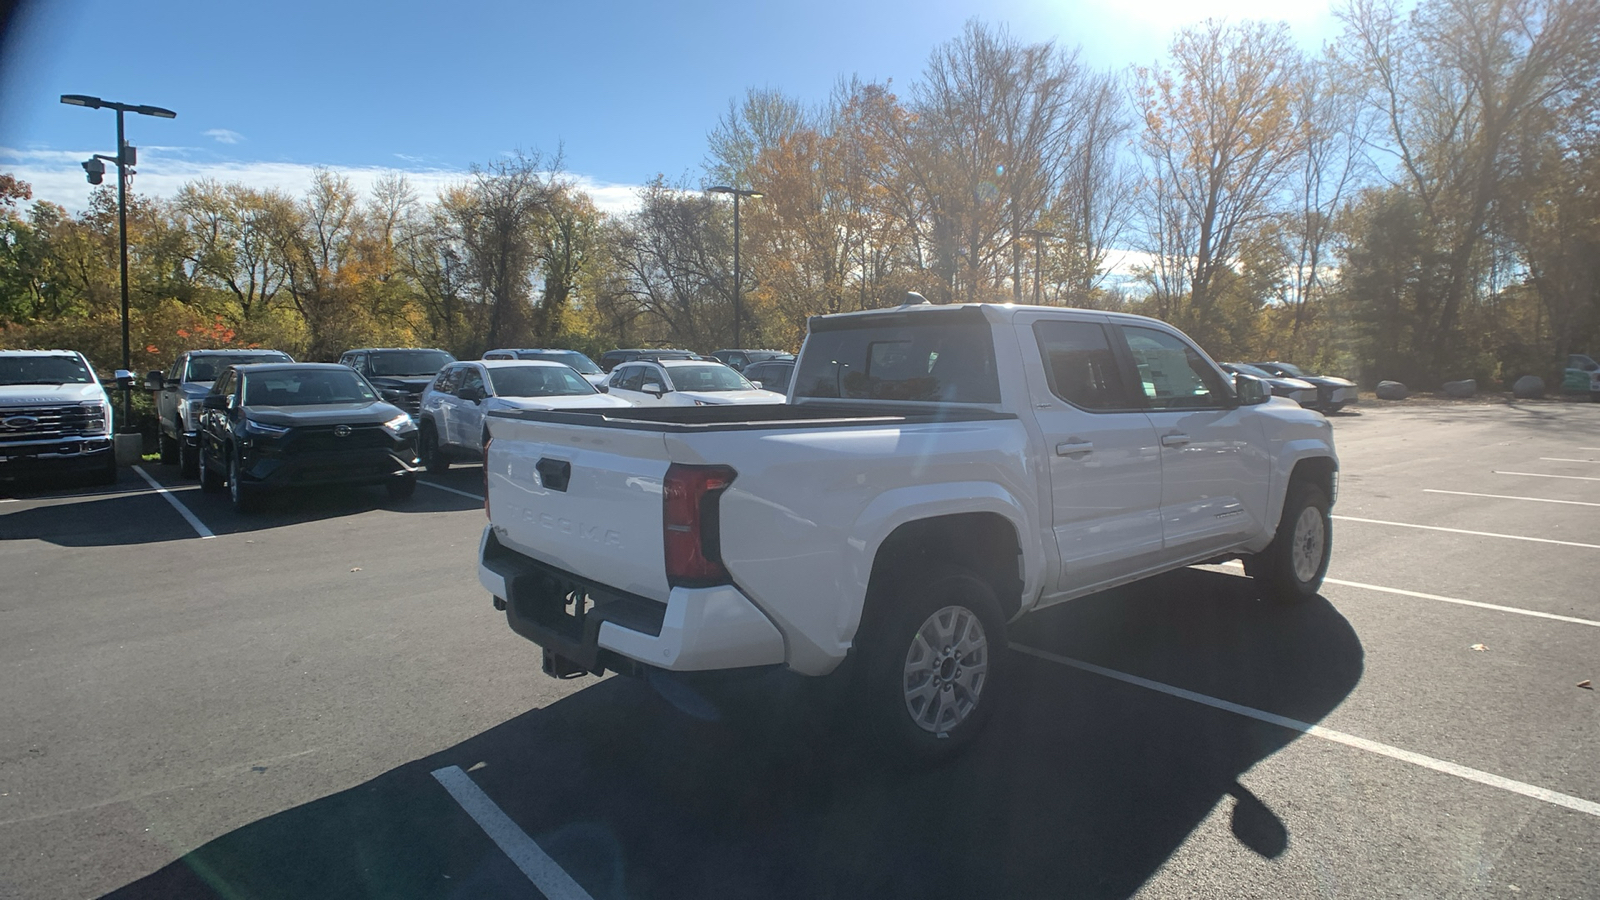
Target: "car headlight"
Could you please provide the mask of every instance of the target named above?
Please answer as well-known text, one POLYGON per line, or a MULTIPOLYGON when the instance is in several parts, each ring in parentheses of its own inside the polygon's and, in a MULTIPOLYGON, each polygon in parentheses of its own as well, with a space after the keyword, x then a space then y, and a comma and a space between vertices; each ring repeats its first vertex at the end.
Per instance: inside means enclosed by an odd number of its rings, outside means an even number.
POLYGON ((89 401, 81 404, 84 420, 81 433, 94 434, 108 432, 107 424, 106 408, 104 403, 99 401, 89 401))
POLYGON ((274 425, 247 418, 244 423, 246 431, 259 436, 276 438, 285 435, 291 430, 289 427, 274 425))
POLYGON ((383 429, 392 436, 397 438, 416 430, 416 423, 409 414, 403 413, 382 424, 383 429))
POLYGON ((203 401, 197 399, 188 401, 187 406, 187 419, 188 423, 191 428, 198 428, 198 424, 203 414, 203 401))

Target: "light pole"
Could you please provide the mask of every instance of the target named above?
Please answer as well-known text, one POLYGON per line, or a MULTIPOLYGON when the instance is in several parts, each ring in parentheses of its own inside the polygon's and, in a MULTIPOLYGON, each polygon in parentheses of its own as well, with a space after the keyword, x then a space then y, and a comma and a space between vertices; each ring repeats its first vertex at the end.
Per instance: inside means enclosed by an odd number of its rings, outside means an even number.
POLYGON ((69 94, 60 96, 60 103, 94 109, 107 108, 116 110, 117 140, 117 155, 113 157, 96 154, 82 165, 91 184, 100 184, 104 170, 103 160, 116 163, 118 178, 118 205, 122 345, 122 369, 130 374, 122 379, 123 404, 122 429, 126 433, 132 426, 131 405, 131 371, 128 274, 128 250, 126 224, 126 184, 129 167, 136 164, 136 148, 129 146, 125 140, 124 113, 128 112, 168 119, 176 118, 176 112, 160 107, 120 103, 86 95, 69 94))
POLYGON ((734 347, 741 348, 741 298, 740 245, 740 198, 759 198, 765 195, 759 191, 718 185, 707 189, 713 193, 731 194, 734 199, 734 224, 735 228, 734 243, 734 290, 733 294, 734 316, 734 347))
POLYGON ((1036 256, 1036 264, 1034 276, 1034 305, 1041 305, 1042 243, 1044 239, 1054 237, 1053 233, 1039 229, 1030 229, 1022 232, 1022 236, 1033 238, 1035 242, 1036 256))

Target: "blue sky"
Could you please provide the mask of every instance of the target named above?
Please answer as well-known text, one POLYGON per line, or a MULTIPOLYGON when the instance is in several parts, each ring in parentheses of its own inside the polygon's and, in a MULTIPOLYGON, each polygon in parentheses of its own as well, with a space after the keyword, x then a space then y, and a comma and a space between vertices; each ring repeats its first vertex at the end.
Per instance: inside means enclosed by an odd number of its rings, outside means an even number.
POLYGON ((608 207, 623 203, 631 188, 661 173, 698 179, 707 134, 731 99, 750 86, 775 87, 809 102, 821 101, 841 75, 906 85, 917 78, 933 48, 955 36, 970 17, 1006 26, 1022 40, 1082 44, 1085 61, 1102 68, 1150 62, 1160 55, 1176 27, 1208 17, 1287 18, 1297 37, 1310 47, 1336 32, 1325 0, 1289 6, 1275 0, 996 0, 981 4, 948 0, 809 0, 781 3, 692 0, 670 3, 477 0, 367 4, 298 0, 251 3, 181 0, 36 0, 24 3, 0 58, 0 167, 35 183, 37 194, 78 209, 89 192, 75 163, 91 152, 114 150, 113 114, 59 105, 61 93, 81 93, 175 109, 177 120, 129 117, 129 140, 142 148, 137 190, 166 194, 191 176, 216 175, 293 189, 316 164, 349 171, 358 183, 384 169, 407 170, 425 195, 469 166, 514 149, 565 150, 565 166, 608 207))

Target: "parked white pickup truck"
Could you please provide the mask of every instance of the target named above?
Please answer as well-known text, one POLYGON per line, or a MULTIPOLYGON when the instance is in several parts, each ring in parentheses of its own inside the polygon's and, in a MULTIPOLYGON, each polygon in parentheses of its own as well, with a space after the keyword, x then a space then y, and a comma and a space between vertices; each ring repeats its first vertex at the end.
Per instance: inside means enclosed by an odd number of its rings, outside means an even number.
POLYGON ((921 306, 812 318, 786 405, 493 413, 485 471, 489 524, 482 537, 479 576, 515 631, 544 647, 547 673, 698 671, 781 665, 804 675, 827 676, 846 662, 869 727, 898 752, 930 757, 953 751, 979 730, 1005 688, 1007 623, 1031 611, 1179 567, 1239 557, 1268 594, 1290 600, 1316 594, 1328 565, 1337 464, 1329 422, 1243 375, 1230 378, 1178 330, 1148 318, 1091 311, 1005 305, 921 306))

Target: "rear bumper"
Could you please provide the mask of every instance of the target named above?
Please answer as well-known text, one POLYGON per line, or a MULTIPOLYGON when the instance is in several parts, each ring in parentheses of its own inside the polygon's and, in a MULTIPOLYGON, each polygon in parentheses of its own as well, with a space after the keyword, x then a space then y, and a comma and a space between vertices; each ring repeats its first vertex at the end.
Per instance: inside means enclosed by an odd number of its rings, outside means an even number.
POLYGON ((641 666, 684 672, 720 670, 780 664, 785 661, 783 637, 771 621, 732 585, 697 589, 673 588, 665 604, 594 582, 502 547, 490 526, 485 528, 480 547, 479 580, 492 595, 505 601, 508 625, 519 635, 598 674, 606 669, 637 675, 641 666))
POLYGON ((34 474, 93 471, 105 467, 114 456, 111 438, 107 435, 87 438, 74 437, 48 441, 28 441, 0 444, 0 478, 23 477, 34 474))

